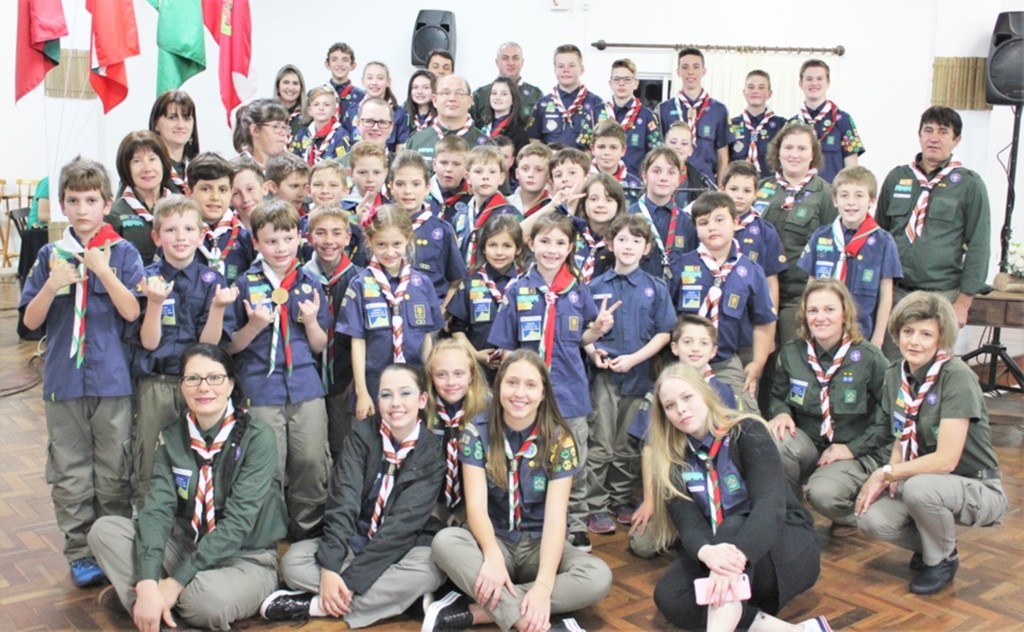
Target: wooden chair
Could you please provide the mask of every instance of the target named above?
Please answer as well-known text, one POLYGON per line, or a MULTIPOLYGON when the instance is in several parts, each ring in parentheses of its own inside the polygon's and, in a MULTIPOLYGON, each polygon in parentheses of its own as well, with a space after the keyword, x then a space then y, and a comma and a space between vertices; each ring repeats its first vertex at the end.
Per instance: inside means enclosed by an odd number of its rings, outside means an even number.
MULTIPOLYGON (((2 200, 5 205, 7 219, 5 228, 0 234, 0 246, 2 246, 2 267, 9 267, 13 259, 17 259, 20 254, 16 251, 12 250, 11 237, 12 226, 14 222, 12 210, 21 210, 16 207, 30 207, 34 197, 34 191, 40 180, 22 179, 17 179, 17 194, 3 193, 2 200), (15 200, 16 209, 11 209, 11 200, 15 200)), ((3 191, 7 180, 0 180, 0 191, 3 191)), ((17 230, 20 238, 24 226, 17 230)))

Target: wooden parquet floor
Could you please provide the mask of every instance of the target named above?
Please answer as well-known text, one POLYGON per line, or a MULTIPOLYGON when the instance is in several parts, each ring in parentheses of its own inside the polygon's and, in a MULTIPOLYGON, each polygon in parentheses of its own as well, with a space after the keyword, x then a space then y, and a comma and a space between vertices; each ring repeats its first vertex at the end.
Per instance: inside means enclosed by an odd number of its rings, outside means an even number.
MULTIPOLYGON (((818 614, 827 616, 833 628, 857 630, 1024 630, 1024 483, 1024 432, 1014 425, 1024 423, 1023 400, 1001 400, 989 407, 1001 411, 1003 425, 994 426, 994 439, 1011 508, 1000 527, 960 531, 961 567, 953 584, 935 597, 912 596, 906 588, 911 576, 908 552, 858 536, 831 541, 825 521, 819 517, 818 530, 823 542, 822 573, 815 587, 790 602, 780 616, 793 622, 818 614)), ((0 399, 0 632, 39 630, 113 630, 133 628, 129 616, 104 610, 97 601, 100 588, 84 590, 73 587, 61 551, 62 537, 55 524, 48 487, 44 481, 46 433, 39 385, 27 391, 0 399)), ((626 536, 621 532, 612 536, 594 536, 595 552, 611 566, 616 579, 609 597, 575 616, 587 630, 666 630, 672 628, 657 611, 650 595, 670 559, 640 560, 627 553, 626 536)), ((37 344, 19 341, 15 333, 17 285, 13 280, 0 280, 0 394, 29 383, 36 375, 26 364, 37 344)), ((419 630, 419 623, 402 617, 377 626, 373 630, 419 630)), ((269 625, 254 618, 238 625, 244 630, 289 629, 287 624, 269 625)), ((302 627, 309 632, 339 628, 337 621, 315 620, 302 627)))

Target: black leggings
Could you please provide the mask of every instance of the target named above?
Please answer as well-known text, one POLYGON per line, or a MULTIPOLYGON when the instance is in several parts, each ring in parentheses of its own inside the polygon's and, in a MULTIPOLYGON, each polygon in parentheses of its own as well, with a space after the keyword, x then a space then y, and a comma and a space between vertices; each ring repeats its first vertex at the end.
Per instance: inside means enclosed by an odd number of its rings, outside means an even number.
MULTIPOLYGON (((660 612, 673 624, 685 629, 706 629, 708 607, 697 605, 694 584, 695 579, 708 577, 710 573, 708 567, 698 560, 690 558, 682 551, 672 563, 656 586, 654 593, 654 601, 660 612)), ((778 590, 775 569, 769 555, 765 555, 752 566, 748 565, 746 572, 750 580, 752 596, 750 600, 742 602, 743 610, 737 629, 748 629, 759 612, 775 615, 778 611, 778 590)))

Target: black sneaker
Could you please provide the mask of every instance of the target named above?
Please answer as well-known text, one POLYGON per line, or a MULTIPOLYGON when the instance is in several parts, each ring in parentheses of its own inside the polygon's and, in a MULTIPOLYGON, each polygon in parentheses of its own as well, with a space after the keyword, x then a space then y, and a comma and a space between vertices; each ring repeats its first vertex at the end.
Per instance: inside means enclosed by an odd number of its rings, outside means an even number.
POLYGON ((556 622, 552 622, 549 632, 586 632, 574 618, 567 618, 556 622))
POLYGON ((452 591, 443 598, 432 603, 426 610, 421 632, 456 632, 470 628, 473 623, 473 616, 469 610, 469 600, 462 594, 452 591))
POLYGON ((571 546, 572 546, 583 552, 588 553, 592 551, 592 545, 588 535, 584 530, 580 532, 575 532, 570 534, 568 540, 571 546))
POLYGON ((909 589, 911 593, 922 595, 933 594, 939 592, 947 585, 952 582, 958 569, 959 563, 957 551, 955 549, 951 556, 943 560, 939 564, 932 566, 927 566, 915 579, 910 582, 909 589))
POLYGON ((307 620, 310 616, 310 603, 315 594, 304 591, 293 591, 279 590, 270 594, 263 602, 260 607, 260 615, 265 619, 273 621, 300 621, 307 620))

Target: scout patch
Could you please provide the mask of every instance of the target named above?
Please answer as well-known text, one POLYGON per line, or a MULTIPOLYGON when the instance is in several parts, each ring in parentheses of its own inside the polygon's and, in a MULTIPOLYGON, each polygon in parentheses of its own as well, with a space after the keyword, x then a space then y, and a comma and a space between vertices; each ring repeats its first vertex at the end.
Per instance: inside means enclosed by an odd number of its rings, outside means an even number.
POLYGON ((682 480, 688 482, 703 482, 704 478, 704 474, 698 471, 682 471, 681 476, 682 480))
POLYGON ((217 277, 216 273, 212 270, 208 270, 201 275, 201 280, 206 283, 211 283, 215 281, 217 277))
POLYGON ((172 326, 176 326, 175 303, 175 298, 169 298, 164 300, 161 306, 161 325, 172 326))
POLYGON ((906 420, 905 415, 894 411, 892 424, 894 436, 898 437, 901 436, 906 420))
POLYGON ((724 479, 724 484, 726 488, 729 492, 735 492, 740 489, 741 486, 737 476, 734 474, 728 474, 724 479))
POLYGON ((870 269, 865 269, 862 275, 862 281, 866 283, 872 282, 874 275, 874 270, 870 269))
POLYGON ((790 392, 789 399, 801 406, 804 404, 804 399, 808 382, 799 380, 790 377, 790 392))
POLYGON ((817 260, 815 267, 815 278, 826 278, 831 276, 834 263, 830 261, 817 260))
POLYGON ((371 330, 389 328, 390 323, 387 306, 380 304, 369 304, 365 306, 367 318, 367 328, 371 330))
POLYGON ((491 307, 492 303, 490 299, 485 298, 472 301, 473 318, 473 322, 478 323, 491 321, 491 307))
POLYGON ((568 323, 569 331, 575 332, 580 330, 580 316, 569 316, 568 323))
POLYGON ((413 307, 414 324, 418 326, 425 326, 427 323, 427 310, 425 304, 414 304, 413 307))
POLYGON ((185 469, 172 466, 172 473, 177 493, 183 499, 188 500, 188 492, 190 480, 192 476, 192 471, 185 469))
POLYGON ((899 180, 898 184, 901 185, 912 185, 914 181, 914 179, 910 178, 904 178, 899 180))
POLYGON ((806 207, 799 207, 795 214, 796 218, 801 219, 805 219, 807 216, 807 212, 808 212, 806 207))
POLYGON ((740 297, 736 294, 730 294, 728 298, 728 307, 731 309, 736 309, 738 306, 740 297))
POLYGON ((696 310, 700 308, 701 300, 701 286, 685 285, 683 287, 681 305, 681 309, 686 310, 696 310))
POLYGON ((520 318, 519 335, 520 342, 540 342, 542 337, 542 316, 538 315, 536 316, 523 316, 520 318))
POLYGON ((857 398, 857 389, 845 389, 843 399, 844 403, 849 404, 856 404, 857 398))
POLYGON ((854 349, 850 354, 850 358, 852 362, 859 362, 862 356, 862 354, 860 350, 859 350, 854 349))
POLYGON ((930 405, 934 406, 938 403, 939 399, 937 394, 933 392, 928 394, 926 398, 926 402, 930 405))
POLYGON ((226 270, 227 274, 226 275, 228 279, 233 279, 237 278, 238 274, 238 269, 237 265, 233 264, 226 265, 226 270))
POLYGON ((546 489, 547 478, 542 475, 537 475, 533 477, 532 485, 535 492, 544 492, 546 489))

